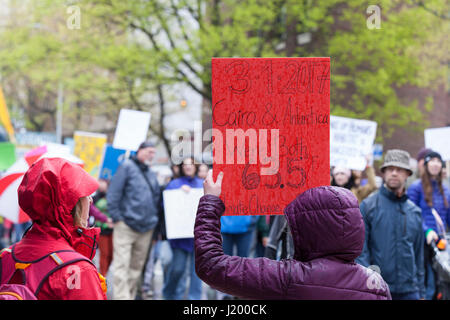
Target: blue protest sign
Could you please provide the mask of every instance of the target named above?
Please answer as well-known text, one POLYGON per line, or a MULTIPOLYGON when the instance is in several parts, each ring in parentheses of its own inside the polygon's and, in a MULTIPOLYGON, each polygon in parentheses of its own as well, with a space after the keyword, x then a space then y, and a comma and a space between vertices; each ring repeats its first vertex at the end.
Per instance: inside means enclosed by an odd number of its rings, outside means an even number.
MULTIPOLYGON (((126 150, 118 149, 112 147, 109 143, 105 148, 102 165, 101 166, 99 178, 109 180, 112 178, 116 171, 119 166, 125 158, 126 150)), ((131 152, 130 155, 136 154, 135 152, 131 152)))

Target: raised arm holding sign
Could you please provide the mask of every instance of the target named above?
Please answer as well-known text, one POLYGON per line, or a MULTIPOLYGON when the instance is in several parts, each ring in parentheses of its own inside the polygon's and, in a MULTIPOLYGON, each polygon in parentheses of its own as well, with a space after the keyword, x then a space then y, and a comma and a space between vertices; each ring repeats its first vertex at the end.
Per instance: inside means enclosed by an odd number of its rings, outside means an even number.
POLYGON ((284 210, 293 238, 295 250, 294 258, 276 261, 265 258, 248 258, 224 255, 220 230, 220 218, 225 209, 224 203, 219 197, 222 191, 222 183, 227 176, 220 172, 215 183, 210 170, 204 184, 204 194, 199 203, 194 231, 195 245, 195 272, 203 281, 216 290, 245 299, 339 299, 386 300, 391 298, 388 286, 379 274, 353 262, 361 253, 364 243, 364 225, 357 199, 348 189, 326 186, 313 188, 304 192, 291 202, 284 210))
POLYGON ((194 230, 195 248, 195 267, 197 275, 205 282, 216 290, 245 299, 379 299, 383 300, 391 298, 387 285, 378 273, 354 263, 355 259, 360 255, 364 244, 364 224, 357 200, 351 191, 343 188, 326 186, 329 182, 329 58, 312 59, 213 59, 213 124, 223 136, 216 132, 214 150, 214 176, 210 170, 204 184, 204 195, 199 202, 194 230), (220 217, 224 214, 240 215, 259 214, 280 214, 284 212, 294 241, 294 258, 276 261, 265 258, 246 258, 224 254, 220 229, 220 217), (241 142, 237 164, 227 162, 234 159, 234 147, 235 137, 241 142), (225 164, 221 158, 224 145, 228 153, 232 153, 225 164), (267 166, 276 172, 263 171, 267 166), (267 155, 269 143, 271 155, 267 155), (260 162, 256 161, 259 150, 260 162), (249 146, 244 144, 248 138, 249 146))

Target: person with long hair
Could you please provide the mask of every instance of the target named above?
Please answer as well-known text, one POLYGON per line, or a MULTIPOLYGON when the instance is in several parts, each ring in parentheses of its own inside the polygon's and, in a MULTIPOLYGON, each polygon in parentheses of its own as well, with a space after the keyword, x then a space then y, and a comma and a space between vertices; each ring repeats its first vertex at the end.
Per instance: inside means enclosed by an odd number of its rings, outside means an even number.
MULTIPOLYGON (((189 300, 200 300, 202 292, 202 283, 195 272, 194 247, 194 239, 193 238, 169 239, 170 246, 172 251, 172 259, 167 270, 167 277, 164 281, 163 292, 163 296, 165 300, 180 300, 184 298, 184 292, 186 287, 187 277, 184 276, 187 265, 189 261, 190 279, 188 297, 189 300)), ((203 180, 197 177, 197 168, 192 157, 186 157, 180 165, 180 177, 173 180, 166 186, 165 190, 169 190, 180 189, 188 193, 194 188, 203 188, 203 180)))
POLYGON ((435 275, 431 265, 432 250, 430 246, 432 241, 437 241, 442 234, 450 224, 450 192, 443 182, 445 163, 439 153, 431 151, 424 158, 424 168, 421 173, 421 178, 413 183, 409 188, 407 192, 409 198, 418 206, 422 209, 423 227, 426 242, 424 252, 426 297, 427 301, 433 299, 436 289, 435 275), (433 215, 433 208, 435 212, 433 215))

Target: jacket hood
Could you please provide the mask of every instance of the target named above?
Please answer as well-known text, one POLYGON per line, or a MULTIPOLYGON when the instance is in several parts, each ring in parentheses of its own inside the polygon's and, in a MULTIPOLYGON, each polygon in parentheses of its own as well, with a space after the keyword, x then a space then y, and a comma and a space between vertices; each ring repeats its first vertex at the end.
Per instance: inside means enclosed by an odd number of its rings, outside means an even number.
POLYGON ((26 173, 18 189, 19 205, 29 216, 33 221, 33 229, 37 229, 48 234, 56 239, 63 237, 73 246, 81 238, 77 231, 78 227, 74 227, 74 220, 71 213, 79 198, 91 195, 98 187, 98 182, 93 178, 83 169, 78 165, 61 158, 45 158, 34 163, 26 173))
POLYGON ((285 208, 284 212, 288 221, 294 243, 295 252, 294 259, 305 262, 314 259, 324 257, 329 257, 350 262, 356 259, 361 253, 363 248, 365 233, 364 224, 357 199, 350 190, 338 187, 324 186, 310 189, 301 194, 295 199, 285 208))

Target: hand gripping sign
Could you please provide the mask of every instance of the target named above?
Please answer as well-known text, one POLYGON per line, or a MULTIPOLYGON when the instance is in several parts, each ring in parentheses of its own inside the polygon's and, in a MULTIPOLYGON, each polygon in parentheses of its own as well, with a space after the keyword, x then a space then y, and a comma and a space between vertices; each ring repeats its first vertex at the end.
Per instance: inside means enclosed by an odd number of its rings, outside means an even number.
POLYGON ((282 214, 284 207, 305 190, 322 185, 330 185, 329 163, 330 101, 330 58, 212 58, 212 92, 213 158, 214 180, 220 171, 224 172, 221 197, 226 206, 225 215, 257 215, 282 214))

